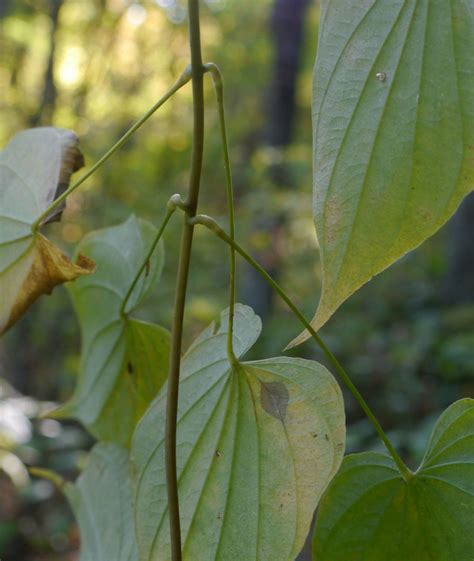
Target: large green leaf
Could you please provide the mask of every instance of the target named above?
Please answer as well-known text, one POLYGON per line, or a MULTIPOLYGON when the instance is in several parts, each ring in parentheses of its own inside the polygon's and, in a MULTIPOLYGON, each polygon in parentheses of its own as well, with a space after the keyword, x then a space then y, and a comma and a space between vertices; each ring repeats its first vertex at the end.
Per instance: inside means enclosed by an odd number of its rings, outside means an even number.
POLYGON ((91 233, 78 245, 77 252, 84 253, 96 261, 97 269, 94 274, 79 280, 69 288, 81 326, 82 344, 80 375, 76 389, 70 401, 53 413, 57 417, 76 417, 100 440, 112 440, 127 446, 136 423, 165 381, 168 367, 170 332, 158 326, 131 319, 129 315, 140 303, 156 283, 162 269, 163 251, 160 245, 151 259, 147 274, 143 274, 133 292, 123 316, 119 313, 126 294, 156 235, 153 225, 132 216, 123 224, 91 233))
MULTIPOLYGON (((339 387, 330 373, 318 363, 300 359, 282 357, 252 362, 243 362, 232 368, 226 355, 227 319, 223 314, 220 329, 208 328, 192 346, 183 359, 181 375, 177 438, 177 457, 184 560, 189 561, 293 561, 302 547, 320 496, 339 467, 343 454, 345 434, 343 401, 339 387)), ((135 524, 141 560, 168 561, 170 556, 164 453, 164 437, 166 394, 165 387, 140 422, 133 437, 131 459, 134 486, 135 524)), ((235 353, 240 357, 252 346, 260 333, 261 322, 249 307, 237 305, 235 321, 235 353)))
POLYGON ((346 457, 339 472, 321 501, 314 538, 314 561, 473 561, 474 551, 474 399, 464 399, 455 403, 442 414, 434 430, 423 462, 412 478, 405 482, 390 457, 376 453, 363 453, 346 457))
POLYGON ((8 329, 41 294, 50 293, 55 286, 88 273, 93 269, 93 263, 83 259, 75 265, 57 248, 41 235, 32 233, 32 225, 45 211, 59 193, 67 187, 71 174, 84 164, 76 135, 71 131, 53 128, 38 128, 24 131, 16 135, 0 154, 0 333, 8 329))
MULTIPOLYGON (((325 0, 322 7, 321 28, 313 94, 314 163, 314 214, 323 268, 323 289, 318 309, 312 323, 318 330, 347 298, 376 274, 382 271, 434 233, 447 221, 474 186, 474 3, 470 0, 325 0)), ((303 334, 293 344, 304 340, 303 334)))
POLYGON ((90 454, 86 468, 74 484, 67 484, 64 489, 79 524, 81 544, 80 561, 138 561, 138 554, 134 531, 128 463, 128 454, 123 448, 111 443, 100 443, 94 447, 90 454))

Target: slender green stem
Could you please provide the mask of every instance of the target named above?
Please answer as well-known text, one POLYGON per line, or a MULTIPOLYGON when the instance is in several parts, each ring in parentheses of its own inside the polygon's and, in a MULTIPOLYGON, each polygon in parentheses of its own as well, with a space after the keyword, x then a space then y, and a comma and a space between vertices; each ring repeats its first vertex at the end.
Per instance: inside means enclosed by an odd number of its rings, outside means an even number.
MULTIPOLYGON (((231 239, 235 241, 235 223, 234 200, 232 174, 229 152, 226 126, 224 100, 224 88, 222 75, 217 65, 213 63, 207 63, 204 68, 211 73, 213 80, 217 99, 224 163, 226 174, 226 185, 229 219, 229 234, 231 239)), ((237 364, 237 359, 233 350, 234 315, 236 296, 236 255, 234 247, 230 245, 230 294, 229 313, 227 343, 227 352, 229 360, 231 364, 237 364)))
POLYGON ((35 221, 32 226, 32 232, 36 233, 44 220, 50 215, 53 210, 57 207, 73 192, 103 165, 152 115, 169 99, 182 87, 191 80, 191 68, 187 67, 173 86, 144 114, 89 170, 75 182, 63 193, 52 202, 48 207, 35 221))
POLYGON ((55 487, 61 491, 63 490, 67 483, 60 475, 52 471, 52 470, 34 467, 30 467, 28 470, 29 474, 36 477, 48 480, 55 485, 55 487))
MULTIPOLYGON (((180 370, 184 313, 194 228, 185 215, 182 234, 178 269, 172 332, 167 398, 165 437, 165 457, 172 561, 182 561, 182 556, 176 452, 176 441, 180 370)), ((204 100, 203 79, 204 69, 202 61, 200 33, 199 8, 199 0, 188 0, 189 27, 190 41, 193 102, 193 134, 191 167, 188 194, 185 204, 189 216, 194 216, 197 209, 201 178, 204 142, 204 100)))
POLYGON ((374 427, 400 471, 403 477, 407 480, 412 476, 412 473, 399 456, 392 443, 382 428, 378 420, 354 384, 345 370, 304 316, 283 289, 267 272, 264 268, 219 226, 215 220, 208 216, 202 215, 198 215, 191 219, 191 223, 203 225, 214 233, 221 239, 231 246, 266 280, 285 302, 295 315, 309 332, 321 349, 330 363, 331 363, 374 427))
POLYGON ((168 210, 153 242, 150 247, 148 252, 141 266, 137 272, 127 292, 120 309, 120 314, 123 318, 126 314, 126 310, 128 302, 141 276, 145 270, 149 266, 150 260, 158 244, 169 221, 176 209, 176 207, 168 206, 168 210))

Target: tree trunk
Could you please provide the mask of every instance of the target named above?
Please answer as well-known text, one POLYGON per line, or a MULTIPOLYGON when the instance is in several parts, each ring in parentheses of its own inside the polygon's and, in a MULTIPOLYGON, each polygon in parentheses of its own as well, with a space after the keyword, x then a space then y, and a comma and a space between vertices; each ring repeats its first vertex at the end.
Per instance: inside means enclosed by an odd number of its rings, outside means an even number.
POLYGON ((57 90, 54 78, 54 71, 56 48, 56 35, 59 25, 59 13, 64 0, 50 0, 50 16, 51 22, 50 45, 47 64, 43 84, 43 89, 42 100, 36 114, 32 116, 30 122, 32 126, 37 126, 41 124, 51 125, 56 104, 57 90))
MULTIPOLYGON (((291 143, 295 111, 295 92, 304 32, 304 16, 309 0, 275 0, 270 22, 275 54, 271 81, 265 102, 267 108, 264 141, 265 145, 278 151, 291 143)), ((253 255, 261 262, 271 263, 270 273, 277 278, 280 265, 279 245, 278 241, 285 219, 283 215, 273 217, 266 214, 265 222, 257 221, 254 227, 254 237, 268 240, 267 247, 261 249, 253 255)), ((274 293, 268 283, 248 267, 245 275, 244 286, 245 299, 263 319, 272 312, 274 302, 274 293)), ((285 163, 278 162, 278 157, 269 165, 268 174, 277 188, 288 188, 291 183, 285 163)))

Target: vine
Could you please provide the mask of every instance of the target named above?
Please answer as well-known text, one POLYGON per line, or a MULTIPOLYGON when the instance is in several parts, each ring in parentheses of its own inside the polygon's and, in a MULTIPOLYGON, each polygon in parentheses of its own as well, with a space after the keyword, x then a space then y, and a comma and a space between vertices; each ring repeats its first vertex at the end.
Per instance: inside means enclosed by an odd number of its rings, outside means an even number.
MULTIPOLYGON (((193 224, 184 219, 183 226, 178 268, 172 331, 172 338, 167 395, 166 424, 166 453, 165 458, 171 542, 171 555, 173 561, 182 561, 181 544, 181 533, 177 474, 176 451, 177 416, 184 313, 194 228, 193 224)), ((199 10, 199 0, 188 0, 189 32, 191 56, 191 71, 193 98, 193 127, 192 156, 188 195, 185 202, 189 216, 195 216, 198 203, 203 159, 204 137, 204 99, 203 78, 205 70, 202 61, 199 10)))
MULTIPOLYGON (((1 155, 15 172, 14 189, 1 191, 0 284, 3 298, 0 320, 3 333, 36 298, 64 281, 76 281, 70 289, 83 332, 83 357, 77 395, 51 415, 78 418, 100 442, 92 449, 90 463, 74 485, 40 467, 29 470, 34 475, 49 478, 66 494, 83 528, 95 528, 94 511, 108 500, 125 512, 109 516, 104 536, 125 536, 118 552, 114 541, 83 540, 89 558, 104 561, 167 559, 168 538, 163 529, 168 514, 171 560, 233 561, 255 555, 256 561, 293 561, 304 543, 315 509, 319 507, 313 544, 317 561, 345 561, 360 534, 360 555, 408 561, 469 561, 474 554, 474 544, 465 531, 465 521, 474 515, 474 501, 468 489, 473 468, 474 400, 463 398, 445 410, 434 429, 424 459, 416 473, 409 469, 347 372, 321 338, 318 330, 353 291, 423 240, 452 215, 454 194, 459 200, 472 189, 466 182, 474 176, 469 142, 474 142, 474 125, 463 98, 473 101, 474 69, 464 70, 463 95, 452 91, 452 81, 434 72, 442 95, 424 82, 424 65, 420 72, 420 91, 410 114, 415 115, 415 140, 392 117, 401 100, 412 101, 412 82, 404 82, 403 69, 415 64, 406 58, 420 46, 408 47, 412 25, 429 25, 428 12, 417 14, 419 5, 374 3, 371 7, 343 0, 352 17, 344 18, 325 1, 314 92, 315 134, 314 157, 318 193, 315 216, 322 251, 324 280, 320 305, 311 323, 272 276, 236 241, 233 184, 225 113, 223 77, 216 63, 202 63, 199 0, 188 0, 190 63, 172 87, 78 180, 51 201, 59 178, 72 176, 80 159, 75 134, 57 128, 23 133, 1 155), (192 85, 193 111, 192 153, 187 196, 172 195, 159 228, 133 217, 121 225, 88 235, 80 244, 75 264, 39 233, 46 220, 142 126, 160 107, 190 81, 192 85), (243 362, 242 357, 258 338, 262 323, 250 308, 236 303, 236 258, 237 253, 265 279, 306 329, 296 342, 311 336, 371 422, 390 455, 368 452, 343 457, 345 432, 342 393, 328 370, 314 361, 285 357, 243 362), (226 243, 229 250, 229 306, 220 325, 206 329, 182 357, 183 328, 194 231, 199 224, 226 243), (228 207, 229 234, 212 217, 198 213, 204 143, 204 75, 212 76, 216 95, 228 207), (174 305, 172 331, 128 317, 160 276, 162 261, 161 240, 177 208, 183 213, 174 305), (53 164, 29 171, 37 181, 32 187, 19 171, 15 151, 30 155, 48 142, 53 164), (375 48, 359 38, 370 16, 379 24, 375 48), (456 107, 464 128, 425 115, 440 108, 447 114, 456 107), (371 165, 381 170, 409 159, 410 173, 379 173, 374 184, 371 165), (435 152, 442 163, 436 197, 429 191, 435 152), (375 232, 379 246, 374 260, 364 260, 367 249, 362 242, 375 232), (390 216, 363 222, 359 217, 372 213, 379 200, 390 216), (424 197, 422 225, 413 201, 420 191, 424 197), (336 63, 333 49, 325 50, 328 33, 341 51, 336 63), (431 514, 446 526, 441 538, 430 523, 431 514), (33 219, 25 200, 33 192, 38 213, 33 219), (345 234, 342 255, 333 242, 342 230, 345 234), (346 97, 342 87, 351 80, 356 95, 346 97), (82 256, 82 248, 100 262, 94 278, 92 258, 82 256), (178 434, 186 434, 186 450, 178 451, 178 434), (386 198, 395 187, 407 198, 386 198), (440 194, 449 196, 446 208, 439 210, 440 194), (395 239, 386 221, 401 227, 395 239), (456 180, 445 172, 454 159, 456 180), (8 194, 14 213, 2 209, 8 194), (374 136, 366 146, 360 139, 362 133, 374 136), (404 539, 395 543, 393 525, 404 539), (367 537, 367 528, 377 528, 377 535, 367 537), (444 143, 426 146, 439 135, 444 143), (381 60, 385 69, 371 76, 381 60), (167 506, 159 493, 166 486, 167 506), (414 185, 398 184, 410 176, 414 185), (359 124, 361 107, 367 122, 359 124), (184 411, 178 419, 179 396, 184 411), (391 140, 400 136, 404 142, 394 145, 391 140), (371 508, 360 507, 364 496, 371 508), (123 242, 131 251, 121 253, 123 242), (446 156, 446 145, 455 147, 446 156)), ((447 17, 441 2, 431 7, 433 20, 453 35, 455 48, 425 33, 421 52, 427 66, 449 59, 457 73, 456 56, 464 57, 474 43, 474 31, 458 23, 474 16, 462 3, 447 17), (430 59, 430 48, 440 56, 430 59)))

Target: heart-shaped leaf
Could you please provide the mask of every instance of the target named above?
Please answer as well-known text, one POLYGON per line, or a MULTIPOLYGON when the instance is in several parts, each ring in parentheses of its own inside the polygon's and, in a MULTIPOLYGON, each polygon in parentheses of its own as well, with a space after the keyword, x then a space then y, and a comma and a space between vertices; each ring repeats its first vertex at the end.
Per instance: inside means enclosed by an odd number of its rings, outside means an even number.
POLYGON ((322 499, 317 518, 313 548, 315 561, 424 561, 473 561, 474 551, 474 399, 464 399, 455 403, 442 414, 434 430, 424 459, 418 471, 407 482, 403 479, 392 459, 380 453, 366 453, 351 455, 345 458, 340 470, 322 499))
MULTIPOLYGON (((40 295, 50 293, 55 286, 89 273, 95 267, 91 261, 80 256, 75 265, 61 251, 40 234, 31 232, 33 224, 47 209, 57 195, 67 187, 71 174, 83 165, 82 155, 78 148, 78 139, 72 131, 54 128, 38 128, 26 130, 17 134, 0 154, 0 334, 13 325, 26 310, 40 295)), ((60 210, 47 218, 46 222, 56 218, 60 210)))
POLYGON ((162 269, 163 259, 163 249, 159 245, 150 261, 146 274, 142 274, 122 314, 121 309, 128 291, 156 236, 156 229, 149 223, 132 216, 123 224, 88 234, 79 245, 76 251, 92 257, 97 264, 97 270, 93 275, 80 279, 69 288, 81 326, 82 340, 82 349, 79 381, 73 396, 64 406, 52 413, 56 417, 76 417, 99 439, 113 441, 128 445, 136 423, 166 380, 169 355, 169 332, 161 327, 132 319, 128 316, 143 300, 156 284, 162 269))
MULTIPOLYGON (((177 456, 183 549, 183 560, 188 561, 268 561, 293 561, 303 545, 319 498, 342 461, 345 434, 343 401, 340 390, 332 375, 322 366, 312 361, 283 357, 260 361, 239 363, 232 368, 226 355, 227 319, 224 313, 220 329, 208 328, 189 349, 182 362, 177 435, 177 456)), ((131 461, 134 486, 135 525, 141 560, 167 561, 171 558, 167 507, 164 450, 166 388, 163 388, 138 425, 132 441, 131 461)), ((249 307, 236 305, 234 349, 237 356, 242 356, 257 340, 261 327, 260 320, 249 307)))
MULTIPOLYGON (((387 2, 372 0, 324 0, 322 8, 320 35, 313 94, 314 168, 314 214, 321 254, 323 277, 322 296, 312 324, 317 331, 346 299, 369 280, 436 232, 453 214, 463 199, 474 187, 474 3, 470 0, 394 0, 387 2)), ((296 344, 308 337, 306 332, 292 343, 296 344)))
POLYGON ((71 505, 79 524, 81 542, 80 561, 138 561, 138 554, 133 526, 133 520, 128 465, 128 454, 123 448, 111 443, 100 443, 94 447, 90 454, 86 468, 74 484, 66 484, 64 491, 71 505))

